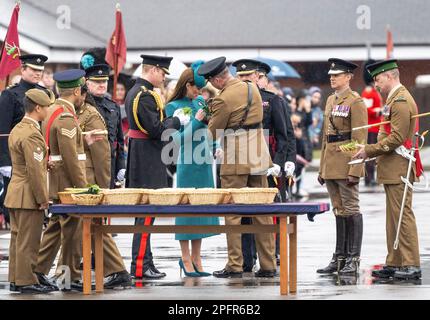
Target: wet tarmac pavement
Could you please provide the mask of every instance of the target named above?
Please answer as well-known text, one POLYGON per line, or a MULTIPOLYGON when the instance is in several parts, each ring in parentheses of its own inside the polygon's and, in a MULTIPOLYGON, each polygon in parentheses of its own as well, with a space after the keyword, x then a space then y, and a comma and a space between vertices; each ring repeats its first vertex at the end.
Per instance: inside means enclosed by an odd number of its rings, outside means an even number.
MULTIPOLYGON (((47 295, 23 295, 10 293, 7 279, 8 267, 7 254, 9 243, 9 233, 0 233, 0 255, 4 256, 0 264, 0 300, 7 299, 125 299, 129 300, 140 299, 150 300, 179 299, 233 299, 237 300, 244 299, 256 300, 273 299, 352 299, 356 300, 399 299, 430 299, 430 221, 429 208, 430 192, 414 193, 413 205, 418 227, 423 278, 418 281, 392 282, 388 281, 376 283, 371 276, 371 271, 384 263, 386 254, 385 231, 385 197, 380 186, 374 189, 363 188, 360 195, 361 209, 364 216, 364 232, 360 274, 358 278, 352 277, 322 276, 315 273, 316 269, 326 265, 331 257, 335 239, 335 222, 331 213, 315 216, 315 222, 309 222, 305 216, 298 217, 298 294, 287 296, 279 296, 279 278, 255 278, 252 273, 245 273, 243 279, 218 279, 213 277, 199 278, 180 278, 178 262, 180 255, 179 245, 172 234, 154 234, 151 239, 155 264, 160 271, 168 273, 164 279, 151 281, 138 281, 132 289, 124 290, 106 290, 104 294, 96 294, 85 296, 78 292, 62 293, 58 292, 47 295)), ((225 234, 204 239, 202 244, 203 265, 206 271, 210 272, 224 268, 227 254, 225 234)), ((309 171, 303 185, 310 193, 310 201, 328 201, 326 190, 315 183, 317 174, 309 171)), ((115 239, 125 261, 126 267, 130 267, 132 234, 119 234, 115 239)), ((157 224, 171 224, 173 219, 158 219, 157 224)), ((113 224, 118 223, 118 219, 114 219, 113 224)))

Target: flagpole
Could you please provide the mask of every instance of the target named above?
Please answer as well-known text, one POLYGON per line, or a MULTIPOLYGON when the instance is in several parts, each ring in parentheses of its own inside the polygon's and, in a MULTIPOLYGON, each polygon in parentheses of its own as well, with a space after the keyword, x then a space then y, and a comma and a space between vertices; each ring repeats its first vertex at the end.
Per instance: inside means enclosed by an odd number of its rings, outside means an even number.
MULTIPOLYGON (((9 74, 6 76, 5 89, 8 87, 10 78, 10 74, 9 74)), ((17 7, 18 5, 19 9, 21 5, 21 1, 20 0, 16 0, 15 3, 17 7)))
MULTIPOLYGON (((117 88, 118 69, 118 56, 117 52, 114 52, 114 78, 113 91, 112 98, 116 103, 116 98, 117 92, 116 94, 117 88)), ((117 12, 120 11, 120 5, 118 2, 116 5, 116 10, 117 12)), ((115 41, 118 41, 118 39, 115 39, 115 41)), ((115 28, 116 31, 117 27, 117 25, 115 28)), ((116 21, 117 23, 117 18, 116 21)))

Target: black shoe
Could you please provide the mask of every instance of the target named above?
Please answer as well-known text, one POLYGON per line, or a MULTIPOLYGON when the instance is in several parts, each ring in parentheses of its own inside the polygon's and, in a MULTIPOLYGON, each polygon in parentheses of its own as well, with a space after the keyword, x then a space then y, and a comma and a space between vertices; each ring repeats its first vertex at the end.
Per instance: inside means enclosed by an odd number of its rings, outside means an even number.
POLYGON ((38 284, 32 284, 34 285, 21 286, 17 287, 21 293, 26 294, 44 294, 49 293, 52 291, 51 288, 38 284))
POLYGON ((166 276, 166 274, 164 273, 159 272, 155 272, 150 268, 149 268, 143 273, 142 278, 149 279, 160 279, 166 276))
POLYGON ((336 254, 333 254, 332 258, 327 267, 323 268, 317 270, 317 273, 322 274, 332 274, 339 271, 340 270, 345 266, 345 258, 342 256, 336 256, 336 254))
POLYGON ((400 269, 399 267, 389 266, 383 266, 383 268, 379 270, 374 270, 372 271, 372 275, 373 277, 386 279, 394 276, 395 272, 399 270, 400 269))
POLYGON ((9 291, 14 292, 20 292, 19 287, 14 284, 16 283, 12 282, 10 284, 9 291))
POLYGON ((128 288, 132 287, 132 281, 131 277, 127 271, 123 271, 121 272, 115 273, 110 275, 104 285, 104 288, 107 289, 128 288))
POLYGON ((242 278, 242 276, 243 272, 235 272, 229 271, 224 268, 224 269, 218 271, 214 271, 213 274, 214 277, 221 278, 242 278))
POLYGON ((358 274, 359 271, 360 257, 348 257, 345 262, 345 266, 340 270, 338 272, 339 275, 347 275, 358 274))
MULTIPOLYGON (((69 291, 73 290, 76 291, 83 292, 83 283, 81 281, 77 280, 78 281, 72 281, 70 285, 70 289, 66 288, 62 288, 61 291, 69 291)), ((96 288, 95 284, 93 282, 91 285, 91 290, 95 290, 96 288)))
POLYGON ((416 279, 420 279, 421 277, 421 270, 419 267, 413 266, 404 266, 406 267, 401 267, 399 270, 395 271, 394 275, 394 279, 403 280, 416 279))
POLYGON ((271 278, 273 278, 276 274, 276 270, 263 270, 261 269, 254 273, 255 278, 256 277, 271 278))
POLYGON ((59 289, 55 282, 51 281, 45 274, 41 273, 36 273, 38 280, 40 284, 51 288, 51 291, 59 291, 59 289))
POLYGON ((279 266, 280 266, 280 257, 278 254, 276 257, 276 265, 279 266))
POLYGON ((163 275, 164 278, 166 275, 166 273, 162 272, 161 272, 155 267, 156 266, 152 264, 149 268, 155 273, 163 275))

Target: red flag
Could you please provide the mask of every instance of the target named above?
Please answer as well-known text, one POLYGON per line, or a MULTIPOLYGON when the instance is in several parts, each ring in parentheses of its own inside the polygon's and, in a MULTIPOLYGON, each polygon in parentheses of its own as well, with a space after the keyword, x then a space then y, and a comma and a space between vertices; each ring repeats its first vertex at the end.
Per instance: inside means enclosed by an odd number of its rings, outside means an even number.
POLYGON ((386 53, 386 59, 390 59, 393 58, 393 54, 394 46, 393 40, 392 33, 389 26, 387 26, 387 36, 386 53))
POLYGON ((118 75, 124 66, 126 59, 126 53, 127 51, 125 34, 122 19, 122 14, 119 8, 119 5, 117 5, 116 18, 116 24, 115 29, 108 43, 106 53, 105 59, 108 64, 114 69, 116 75, 118 75))
POLYGON ((20 57, 19 40, 18 32, 17 28, 19 11, 20 8, 18 4, 14 8, 12 15, 6 36, 3 45, 0 58, 0 79, 4 79, 13 71, 21 66, 19 55, 20 57))

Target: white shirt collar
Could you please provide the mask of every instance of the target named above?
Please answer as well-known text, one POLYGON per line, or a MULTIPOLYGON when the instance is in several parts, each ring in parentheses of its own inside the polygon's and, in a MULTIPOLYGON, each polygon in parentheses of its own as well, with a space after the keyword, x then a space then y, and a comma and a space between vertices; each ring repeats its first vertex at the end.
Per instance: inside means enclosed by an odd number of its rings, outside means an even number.
POLYGON ((394 92, 402 86, 402 84, 398 84, 398 85, 391 89, 391 90, 388 95, 387 100, 394 94, 394 92))
POLYGON ((35 120, 30 117, 26 116, 24 116, 24 118, 29 120, 33 122, 34 122, 34 123, 39 130, 41 130, 41 128, 38 121, 35 120))

